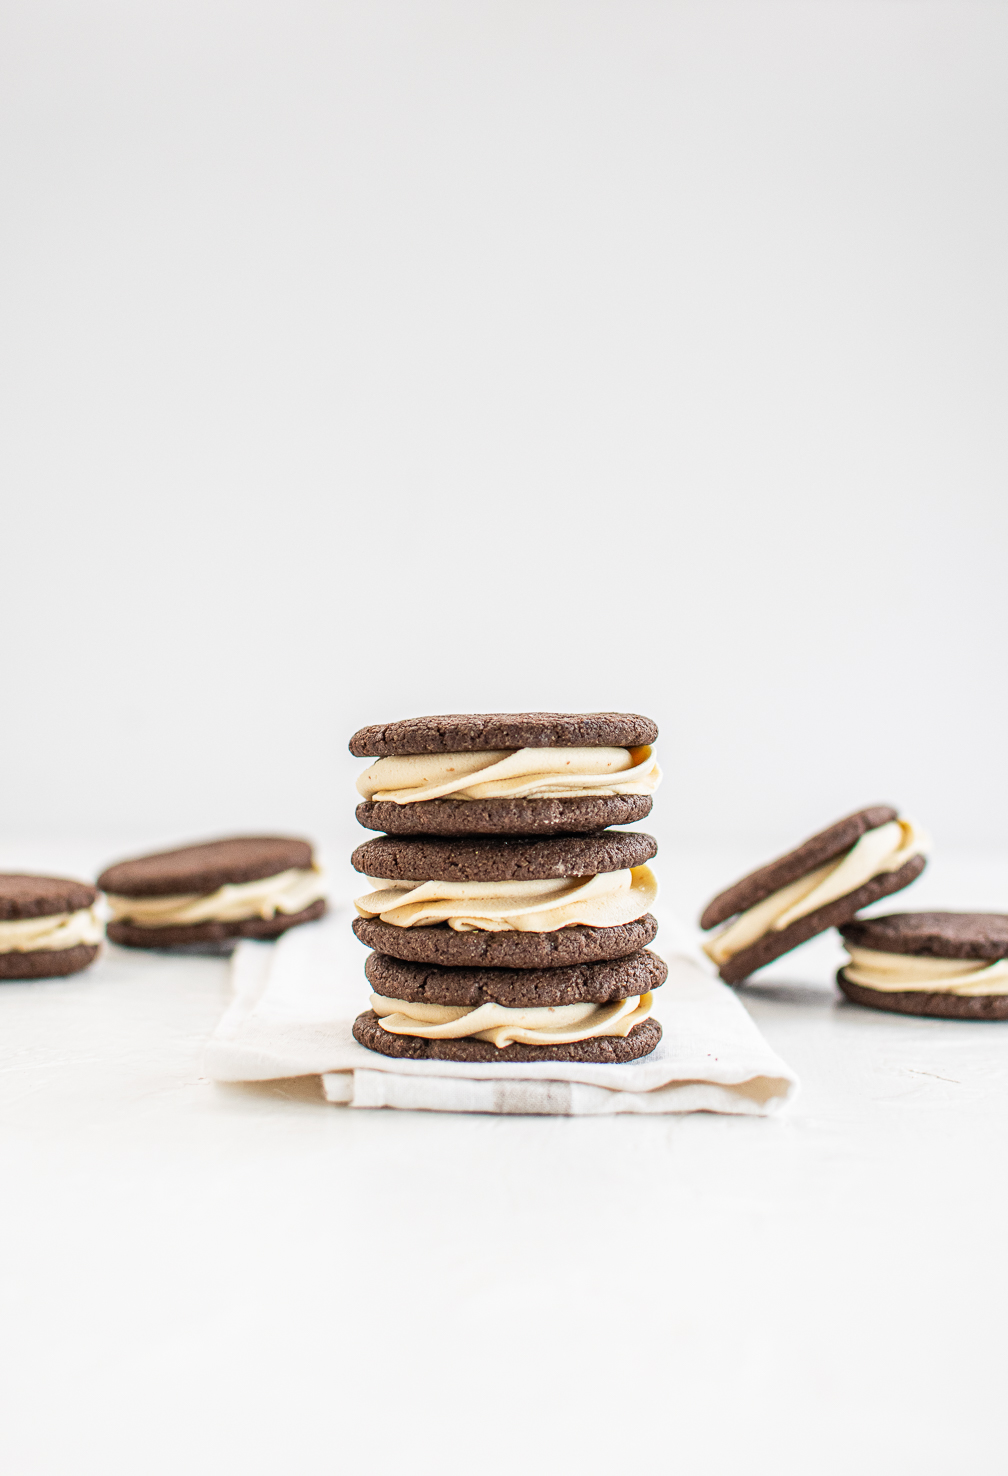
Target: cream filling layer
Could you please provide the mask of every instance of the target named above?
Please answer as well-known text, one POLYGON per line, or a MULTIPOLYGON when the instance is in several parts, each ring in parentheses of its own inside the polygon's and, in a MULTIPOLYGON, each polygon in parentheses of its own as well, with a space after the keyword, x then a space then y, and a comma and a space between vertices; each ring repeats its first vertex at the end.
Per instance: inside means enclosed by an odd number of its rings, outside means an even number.
POLYGON ((888 953, 845 944, 851 960, 843 969, 846 978, 857 985, 885 992, 923 991, 967 996, 1000 995, 1008 994, 1008 958, 994 961, 947 959, 888 953))
POLYGON ((239 921, 253 918, 272 919, 277 913, 292 914, 300 911, 326 896, 326 879, 320 868, 314 867, 307 869, 292 869, 271 877, 242 884, 228 884, 207 895, 190 894, 159 897, 132 897, 109 894, 107 899, 115 921, 128 921, 142 927, 180 926, 210 921, 239 921))
POLYGON ((652 1013, 653 995, 649 993, 605 1004, 583 1003, 565 1006, 529 1008, 506 1008, 492 1002, 475 1007, 457 1007, 409 1002, 377 995, 371 995, 371 1007, 383 1028, 391 1033, 431 1039, 476 1039, 489 1042, 501 1048, 513 1043, 536 1045, 559 1045, 601 1036, 625 1036, 652 1013))
POLYGON ((455 754, 390 757, 377 760, 357 780, 357 790, 365 799, 403 804, 445 797, 467 801, 501 797, 534 798, 601 796, 654 793, 662 775, 649 745, 636 748, 531 748, 455 754))
POLYGON ((550 932, 574 925, 609 927, 630 923, 650 911, 658 895, 658 883, 649 867, 643 866, 591 876, 536 881, 455 883, 439 881, 391 881, 369 878, 375 890, 354 902, 360 916, 378 918, 399 927, 426 927, 445 922, 456 931, 515 931, 550 932))
POLYGON ((95 946, 103 941, 104 929, 98 914, 97 905, 74 912, 13 921, 0 921, 0 953, 62 950, 82 945, 95 946))
POLYGON ((847 852, 771 895, 730 922, 718 933, 701 946, 715 964, 720 965, 770 932, 782 930, 802 917, 854 891, 876 876, 898 870, 914 856, 927 854, 930 843, 927 835, 910 820, 898 819, 868 831, 847 852))

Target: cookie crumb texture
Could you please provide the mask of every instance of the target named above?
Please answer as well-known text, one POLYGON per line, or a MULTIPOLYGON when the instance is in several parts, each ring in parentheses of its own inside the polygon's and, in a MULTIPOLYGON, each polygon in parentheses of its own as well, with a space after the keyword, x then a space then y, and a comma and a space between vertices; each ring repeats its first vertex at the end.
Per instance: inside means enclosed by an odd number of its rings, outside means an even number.
POLYGON ((1008 914, 942 912, 907 912, 855 920, 841 928, 842 938, 856 946, 884 952, 924 957, 992 961, 1008 956, 1008 914))
POLYGON ((524 713, 458 714, 421 717, 362 727, 350 738, 349 751, 357 757, 380 757, 545 747, 635 747, 653 744, 659 735, 656 723, 640 714, 602 712, 578 714, 528 712, 524 713))
POLYGON ((377 918, 354 918, 352 926, 358 940, 378 953, 409 961, 440 966, 515 969, 545 969, 619 958, 647 947, 654 939, 659 928, 653 915, 647 914, 631 923, 610 927, 572 926, 549 933, 519 932, 455 931, 445 924, 421 928, 401 928, 377 918))
POLYGON ((644 864, 658 853, 655 838, 643 832, 603 832, 593 835, 557 836, 539 839, 428 838, 384 837, 367 841, 355 849, 350 860, 356 870, 370 877, 393 880, 468 882, 541 880, 588 876, 631 868, 644 864))
POLYGON ((543 1061, 618 1064, 638 1059, 651 1053, 662 1038, 661 1024, 650 1017, 634 1027, 626 1037, 598 1037, 556 1046, 534 1046, 518 1043, 499 1048, 491 1043, 472 1039, 452 1040, 429 1040, 418 1037, 396 1035, 383 1029, 373 1011, 368 1010, 357 1017, 352 1030, 355 1039, 368 1049, 387 1056, 413 1060, 435 1060, 492 1063, 511 1063, 543 1061))
POLYGON ((506 1008, 541 1008, 583 1003, 604 1004, 656 990, 665 982, 668 970, 663 960, 647 949, 620 959, 573 966, 529 970, 455 967, 445 968, 409 962, 372 952, 365 961, 365 974, 375 994, 406 1001, 451 1006, 473 1006, 494 1003, 506 1008))
POLYGON ((392 835, 430 835, 434 836, 501 835, 531 836, 599 831, 614 825, 627 825, 645 819, 652 810, 651 795, 618 795, 570 798, 525 798, 501 797, 472 802, 447 798, 403 804, 386 801, 362 801, 356 808, 356 818, 364 828, 392 835))
POLYGON ((242 836, 201 843, 118 862, 105 869, 98 879, 98 886, 109 894, 135 897, 155 897, 185 895, 209 895, 225 885, 246 883, 265 879, 293 869, 308 870, 313 864, 313 852, 310 843, 299 838, 270 836, 242 836))

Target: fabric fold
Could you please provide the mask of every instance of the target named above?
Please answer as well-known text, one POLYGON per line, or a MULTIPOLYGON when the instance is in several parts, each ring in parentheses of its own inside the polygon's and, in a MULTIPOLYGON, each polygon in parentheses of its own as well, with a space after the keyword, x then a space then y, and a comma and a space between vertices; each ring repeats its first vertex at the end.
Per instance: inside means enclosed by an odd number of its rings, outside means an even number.
POLYGON ((769 1046, 734 993, 693 958, 657 947, 670 967, 667 983, 655 992, 653 1014, 663 1023, 664 1037, 655 1051, 641 1060, 619 1065, 567 1062, 502 1063, 396 1059, 371 1052, 352 1039, 352 1022, 368 1003, 362 950, 347 926, 345 908, 336 916, 291 931, 275 943, 241 942, 232 958, 233 999, 206 1048, 205 1071, 217 1081, 251 1081, 320 1074, 327 1101, 352 1107, 509 1114, 586 1115, 681 1113, 697 1111, 762 1116, 778 1114, 792 1101, 799 1086, 796 1075, 769 1046))

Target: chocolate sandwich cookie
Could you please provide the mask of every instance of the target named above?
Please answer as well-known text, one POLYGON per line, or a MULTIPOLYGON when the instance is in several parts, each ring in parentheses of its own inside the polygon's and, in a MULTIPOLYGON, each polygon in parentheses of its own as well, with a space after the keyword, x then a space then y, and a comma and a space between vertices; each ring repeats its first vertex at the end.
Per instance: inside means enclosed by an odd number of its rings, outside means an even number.
POLYGON ((0 980, 29 979, 65 976, 83 970, 97 957, 103 935, 103 927, 95 909, 99 894, 93 886, 70 879, 22 874, 0 874, 0 980))
POLYGON ((657 725, 638 714, 606 713, 580 714, 521 713, 460 715, 420 718, 362 728, 349 740, 352 754, 377 759, 358 779, 357 789, 363 797, 356 818, 367 828, 398 835, 539 835, 598 831, 610 825, 635 823, 651 811, 651 795, 662 778, 650 746, 657 738, 657 725))
POLYGON ((369 954, 364 971, 375 994, 408 1001, 453 1006, 476 1006, 491 1002, 506 1008, 537 1008, 584 1003, 606 1003, 643 994, 661 987, 667 977, 667 965, 647 948, 621 959, 573 966, 526 970, 499 968, 436 967, 404 961, 376 953, 369 954))
POLYGON ((518 798, 504 797, 479 800, 455 800, 448 798, 404 804, 387 801, 363 801, 356 807, 356 818, 364 828, 396 835, 428 834, 438 836, 522 834, 527 836, 596 831, 615 825, 628 825, 645 819, 653 808, 651 795, 620 795, 568 798, 518 798))
POLYGON ((597 834, 533 839, 501 838, 382 838, 367 842, 353 853, 352 863, 372 880, 372 890, 356 898, 357 936, 380 952, 420 963, 535 968, 575 964, 627 955, 648 943, 655 929, 650 912, 657 895, 657 882, 645 862, 657 852, 653 837, 639 832, 602 832, 597 834), (406 934, 429 936, 405 939, 406 934))
POLYGON ((708 931, 720 923, 728 924, 703 946, 726 982, 735 983, 828 928, 848 923, 860 909, 909 885, 924 869, 928 838, 911 822, 900 818, 893 807, 879 805, 854 813, 815 835, 794 850, 745 877, 712 900, 701 915, 700 926, 708 931))
POLYGON ((353 920, 353 932, 366 947, 398 959, 441 968, 540 970, 571 967, 624 957, 647 947, 655 938, 659 927, 653 915, 647 912, 639 918, 623 925, 598 927, 587 925, 568 926, 549 932, 515 931, 455 931, 445 922, 432 926, 405 928, 382 921, 379 917, 358 917, 353 920))
POLYGON ((637 747, 655 743, 659 730, 652 720, 641 715, 611 712, 578 714, 530 713, 458 714, 422 717, 363 727, 350 738, 349 751, 357 757, 381 757, 547 747, 637 747))
POLYGON ((104 870, 97 882, 106 894, 115 919, 108 926, 108 937, 122 946, 159 949, 243 938, 273 939, 293 926, 320 918, 325 910, 325 883, 307 840, 273 836, 243 836, 202 843, 119 862, 104 870))
POLYGON ((356 870, 369 876, 391 880, 440 881, 457 883, 516 882, 590 876, 641 866, 657 854, 656 840, 644 832, 603 832, 599 834, 551 837, 545 839, 399 838, 385 837, 365 842, 354 850, 350 861, 356 870))
POLYGON ((651 1053, 662 1038, 662 1026, 650 1016, 634 1027, 627 1036, 599 1036, 560 1045, 536 1046, 516 1042, 503 1047, 475 1039, 427 1039, 406 1035, 391 1034, 383 1029, 376 1014, 369 1010, 358 1016, 353 1027, 354 1038, 367 1048, 387 1056, 413 1060, 433 1060, 489 1063, 566 1062, 605 1064, 619 1064, 638 1059, 651 1053))
POLYGON ((841 992, 856 1003, 881 1010, 923 1016, 979 1020, 1008 1020, 1008 914, 917 912, 854 920, 840 929, 850 960, 836 975, 841 992))

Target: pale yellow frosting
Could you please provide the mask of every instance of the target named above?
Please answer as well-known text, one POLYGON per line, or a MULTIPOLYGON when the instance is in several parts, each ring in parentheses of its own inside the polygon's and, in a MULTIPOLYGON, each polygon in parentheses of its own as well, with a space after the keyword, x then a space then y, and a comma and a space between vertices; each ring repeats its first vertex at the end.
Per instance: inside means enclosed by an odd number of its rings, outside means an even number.
POLYGON ((494 1003, 461 1007, 409 1002, 377 995, 371 995, 371 1008, 379 1018, 382 1028, 392 1033, 432 1039, 456 1039, 471 1038, 489 1042, 501 1049, 513 1042, 535 1045, 559 1045, 601 1036, 626 1037, 634 1027, 650 1015, 653 1003, 652 992, 605 1004, 582 1003, 565 1006, 526 1008, 506 1008, 494 1003))
POLYGON ((12 921, 0 921, 0 953, 46 951, 69 949, 81 945, 95 946, 103 941, 104 930, 95 905, 89 908, 69 913, 12 921))
POLYGON ((879 991, 892 992, 919 991, 945 993, 964 996, 1000 995, 1008 994, 1008 959, 985 961, 937 958, 888 953, 859 947, 846 943, 850 961, 844 968, 844 974, 853 983, 879 991))
POLYGON ((800 918, 856 890, 874 877, 901 869, 913 856, 926 854, 930 843, 925 833, 911 821, 900 818, 869 830, 847 852, 771 895, 730 922, 717 934, 703 944, 704 951, 718 966, 771 931, 781 931, 800 918))
POLYGON ((535 798, 652 794, 661 781, 661 772, 649 746, 631 749, 614 747, 582 748, 531 748, 468 753, 390 757, 377 760, 357 780, 357 790, 365 799, 403 804, 445 797, 462 800, 479 800, 498 797, 535 798))
POLYGON ((272 919, 277 913, 292 914, 300 911, 326 896, 326 880, 321 870, 314 866, 309 869, 292 869, 271 877, 242 884, 228 884, 209 894, 156 897, 131 897, 109 894, 107 899, 115 921, 128 921, 142 927, 182 926, 211 921, 239 921, 253 918, 272 919))
POLYGON ((659 893, 656 879, 647 865, 586 877, 572 877, 553 880, 496 882, 392 881, 370 878, 374 890, 354 902, 361 917, 380 917, 382 921, 401 927, 424 927, 446 922, 454 930, 551 932, 577 924, 600 927, 618 926, 639 919, 651 909, 659 893))

